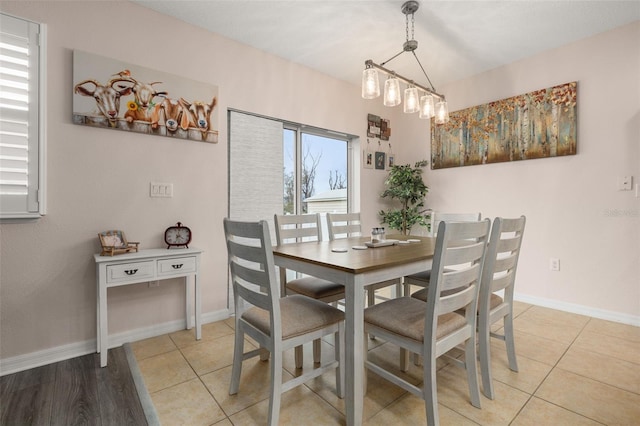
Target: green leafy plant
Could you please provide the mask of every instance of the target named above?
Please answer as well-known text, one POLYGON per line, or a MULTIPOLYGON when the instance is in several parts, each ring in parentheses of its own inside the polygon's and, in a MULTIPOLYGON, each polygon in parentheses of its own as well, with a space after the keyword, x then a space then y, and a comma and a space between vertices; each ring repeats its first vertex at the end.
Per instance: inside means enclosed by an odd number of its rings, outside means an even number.
POLYGON ((399 201, 401 205, 400 209, 381 210, 379 213, 382 223, 387 225, 391 228, 401 231, 403 235, 408 235, 414 225, 418 224, 426 227, 429 225, 429 214, 424 214, 428 211, 424 208, 424 200, 429 189, 424 183, 422 177, 423 169, 428 163, 424 160, 421 161, 416 162, 414 166, 408 165, 393 165, 390 171, 389 175, 385 181, 386 188, 381 195, 382 198, 388 198, 399 201))

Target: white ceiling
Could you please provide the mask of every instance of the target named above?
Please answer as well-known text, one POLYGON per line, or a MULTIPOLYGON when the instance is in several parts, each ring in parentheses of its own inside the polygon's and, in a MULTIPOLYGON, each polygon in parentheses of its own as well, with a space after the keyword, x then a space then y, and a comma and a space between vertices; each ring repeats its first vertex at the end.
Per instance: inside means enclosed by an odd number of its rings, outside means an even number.
MULTIPOLYGON (((131 0, 138 4, 330 75, 359 85, 365 59, 381 63, 401 51, 406 38, 405 16, 401 11, 402 0, 298 0, 280 1, 258 0, 131 0)), ((415 14, 415 39, 419 44, 416 53, 435 87, 473 75, 640 19, 640 1, 583 0, 579 1, 513 0, 431 1, 421 0, 419 9, 415 14)), ((428 84, 417 63, 408 52, 388 63, 387 67, 423 85, 428 84)), ((207 48, 190 43, 196 50, 207 48)))

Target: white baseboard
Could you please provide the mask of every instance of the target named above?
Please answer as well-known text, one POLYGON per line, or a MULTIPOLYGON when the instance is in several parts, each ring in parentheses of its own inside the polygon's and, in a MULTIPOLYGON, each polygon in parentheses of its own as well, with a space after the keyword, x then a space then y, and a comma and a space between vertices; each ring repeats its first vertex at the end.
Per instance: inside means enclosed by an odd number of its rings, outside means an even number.
MULTIPOLYGON (((89 354, 96 352, 96 339, 73 343, 43 350, 0 360, 0 376, 6 375, 89 354)), ((185 320, 176 320, 153 326, 135 329, 109 336, 109 348, 119 347, 128 342, 133 342, 185 329, 185 320)), ((202 324, 208 324, 229 318, 229 309, 202 314, 202 324)))
POLYGON ((640 316, 636 316, 600 309, 564 302, 516 293, 514 296, 514 300, 539 306, 577 314, 588 316, 595 318, 636 326, 640 326, 640 316))

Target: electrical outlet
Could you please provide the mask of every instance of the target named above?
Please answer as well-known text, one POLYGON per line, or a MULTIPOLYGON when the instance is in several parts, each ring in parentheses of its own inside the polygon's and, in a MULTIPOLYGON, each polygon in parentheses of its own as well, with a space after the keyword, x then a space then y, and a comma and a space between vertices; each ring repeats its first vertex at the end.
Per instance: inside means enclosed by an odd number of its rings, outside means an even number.
POLYGON ((558 258, 550 258, 549 263, 549 269, 552 271, 560 271, 560 259, 558 258))
POLYGON ((633 176, 621 176, 623 177, 618 177, 618 190, 621 191, 631 191, 633 188, 633 176))
POLYGON ((150 281, 148 284, 148 286, 149 288, 158 287, 160 286, 160 284, 158 280, 154 281, 150 281))

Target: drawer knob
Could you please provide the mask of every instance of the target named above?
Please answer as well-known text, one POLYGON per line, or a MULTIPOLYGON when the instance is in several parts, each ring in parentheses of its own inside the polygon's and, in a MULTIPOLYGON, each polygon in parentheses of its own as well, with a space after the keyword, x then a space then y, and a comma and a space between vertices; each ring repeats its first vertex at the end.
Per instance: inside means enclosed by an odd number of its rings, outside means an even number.
POLYGON ((172 264, 173 269, 180 269, 183 265, 184 264, 172 264))
POLYGON ((125 270, 124 272, 128 275, 133 275, 137 273, 138 269, 132 269, 130 270, 125 270))

